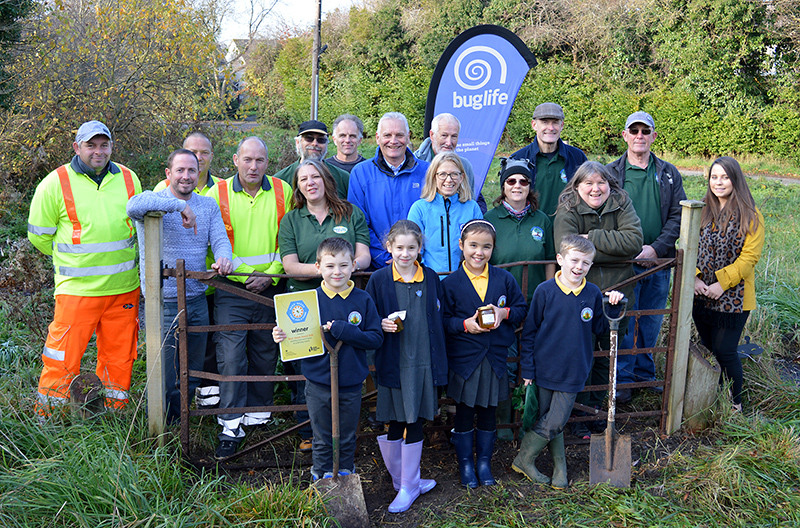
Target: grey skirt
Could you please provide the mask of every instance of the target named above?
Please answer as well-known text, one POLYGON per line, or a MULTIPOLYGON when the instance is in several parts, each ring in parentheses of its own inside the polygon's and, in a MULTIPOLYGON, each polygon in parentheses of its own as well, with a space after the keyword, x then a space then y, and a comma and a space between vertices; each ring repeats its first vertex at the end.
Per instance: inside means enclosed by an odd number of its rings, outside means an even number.
POLYGON ((432 420, 436 414, 437 404, 437 394, 433 384, 431 367, 417 367, 415 368, 401 369, 400 380, 402 388, 392 388, 377 384, 378 395, 376 409, 376 416, 378 420, 383 422, 396 421, 414 423, 420 418, 427 420, 432 420))
POLYGON ((502 377, 498 378, 487 357, 485 357, 467 380, 450 369, 449 374, 447 394, 457 402, 472 407, 478 406, 482 407, 497 406, 498 402, 508 399, 509 395, 508 374, 505 370, 502 377))

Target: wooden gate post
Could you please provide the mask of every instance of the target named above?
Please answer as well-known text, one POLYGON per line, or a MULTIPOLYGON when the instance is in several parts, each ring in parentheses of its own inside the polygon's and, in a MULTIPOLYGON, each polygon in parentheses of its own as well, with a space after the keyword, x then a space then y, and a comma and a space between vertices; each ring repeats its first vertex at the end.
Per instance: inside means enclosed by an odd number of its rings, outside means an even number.
POLYGON ((689 346, 692 329, 691 323, 694 292, 694 281, 698 254, 701 214, 705 203, 695 200, 681 200, 682 212, 679 246, 683 251, 684 257, 682 269, 681 284, 678 302, 677 323, 677 329, 675 339, 675 348, 672 367, 672 377, 667 409, 666 430, 667 434, 671 434, 677 431, 681 425, 688 364, 689 346))
POLYGON ((147 372, 146 385, 148 420, 149 434, 157 436, 159 445, 163 447, 165 440, 163 433, 165 428, 164 383, 161 349, 163 302, 163 294, 161 284, 162 262, 163 212, 153 211, 147 213, 144 219, 144 269, 145 279, 146 357, 147 372))

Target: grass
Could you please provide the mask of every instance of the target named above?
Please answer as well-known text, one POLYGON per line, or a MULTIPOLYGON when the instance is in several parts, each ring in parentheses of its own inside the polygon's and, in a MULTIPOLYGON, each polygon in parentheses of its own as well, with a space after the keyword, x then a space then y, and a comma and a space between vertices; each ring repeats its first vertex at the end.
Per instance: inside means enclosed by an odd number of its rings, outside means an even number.
MULTIPOLYGON (((182 462, 180 446, 174 438, 161 448, 148 434, 143 406, 80 423, 65 415, 40 425, 32 415, 33 398, 39 372, 41 348, 52 311, 52 287, 49 263, 17 237, 21 229, 18 217, 0 216, 0 432, 0 525, 6 527, 128 527, 329 526, 322 502, 300 483, 290 480, 262 485, 233 481, 223 473, 198 470, 182 462)), ((767 224, 767 243, 756 273, 759 307, 751 316, 746 332, 767 349, 764 355, 745 364, 746 415, 732 415, 722 401, 716 410, 714 426, 697 441, 665 444, 643 454, 634 471, 636 478, 630 490, 618 490, 579 482, 562 492, 503 478, 497 487, 461 494, 448 503, 432 505, 421 513, 415 525, 436 528, 464 527, 583 526, 800 526, 800 390, 778 370, 776 359, 796 360, 800 309, 798 262, 800 258, 800 187, 753 179, 751 188, 767 224)), ((703 177, 685 177, 687 196, 698 200, 706 192, 703 177)), ((214 445, 215 433, 205 421, 191 432, 200 444, 214 445)), ((133 393, 142 394, 144 383, 144 361, 135 364, 133 393)), ((497 160, 489 173, 487 189, 497 188, 497 160)), ((92 369, 94 350, 86 353, 84 369, 92 369)), ((364 146, 364 155, 372 155, 374 147, 364 146)), ((400 515, 391 524, 404 525, 400 515)))

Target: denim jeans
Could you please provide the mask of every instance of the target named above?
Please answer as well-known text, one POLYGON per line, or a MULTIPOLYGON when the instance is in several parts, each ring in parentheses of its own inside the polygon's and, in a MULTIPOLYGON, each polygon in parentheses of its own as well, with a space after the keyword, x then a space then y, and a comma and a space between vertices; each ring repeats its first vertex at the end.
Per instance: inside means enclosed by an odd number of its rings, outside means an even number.
MULTIPOLYGON (((664 309, 668 295, 671 269, 667 268, 657 272, 637 282, 635 286, 635 300, 632 306, 627 307, 631 310, 641 310, 664 309)), ((619 355, 618 360, 618 372, 617 379, 618 383, 629 383, 641 381, 651 381, 655 379, 655 366, 651 353, 632 355, 619 355)), ((655 347, 662 324, 663 315, 640 316, 636 348, 650 348, 655 347)), ((628 333, 620 340, 620 349, 632 349, 634 344, 633 339, 635 318, 631 317, 629 321, 628 333)), ((648 269, 634 264, 635 274, 640 274, 648 269)))
MULTIPOLYGON (((180 420, 180 373, 177 332, 178 324, 178 302, 163 302, 162 332, 162 358, 164 375, 166 414, 168 425, 180 420)), ((188 370, 202 370, 205 355, 207 339, 207 333, 187 333, 188 349, 188 370)), ((207 303, 204 294, 186 300, 186 309, 187 325, 192 326, 205 326, 209 324, 209 317, 207 303)), ((190 403, 196 388, 200 382, 199 378, 189 377, 188 397, 190 403)))

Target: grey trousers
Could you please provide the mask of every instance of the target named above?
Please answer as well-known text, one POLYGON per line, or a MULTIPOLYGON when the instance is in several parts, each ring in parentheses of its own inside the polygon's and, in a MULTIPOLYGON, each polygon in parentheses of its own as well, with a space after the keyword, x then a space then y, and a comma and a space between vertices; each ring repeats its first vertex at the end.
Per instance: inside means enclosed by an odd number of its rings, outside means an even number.
MULTIPOLYGON (((312 474, 318 478, 333 471, 332 432, 331 387, 306 380, 305 387, 306 401, 313 431, 312 474)), ((339 392, 340 465, 340 469, 354 471, 354 459, 356 444, 356 434, 361 408, 361 389, 351 392, 339 392)))
MULTIPOLYGON (((269 330, 218 331, 213 335, 216 345, 218 370, 221 375, 274 375, 277 362, 278 348, 269 330)), ((275 317, 273 308, 218 289, 215 293, 215 322, 220 325, 231 324, 274 323, 275 317)), ((220 409, 250 406, 268 406, 273 404, 273 382, 220 382, 220 409)), ((219 414, 219 419, 226 431, 237 431, 244 415, 240 413, 219 414)), ((235 438, 224 438, 230 440, 235 438)))
POLYGON ((576 400, 577 393, 569 393, 550 390, 538 386, 539 413, 539 417, 532 430, 537 434, 550 440, 562 432, 570 416, 574 404, 576 400))

